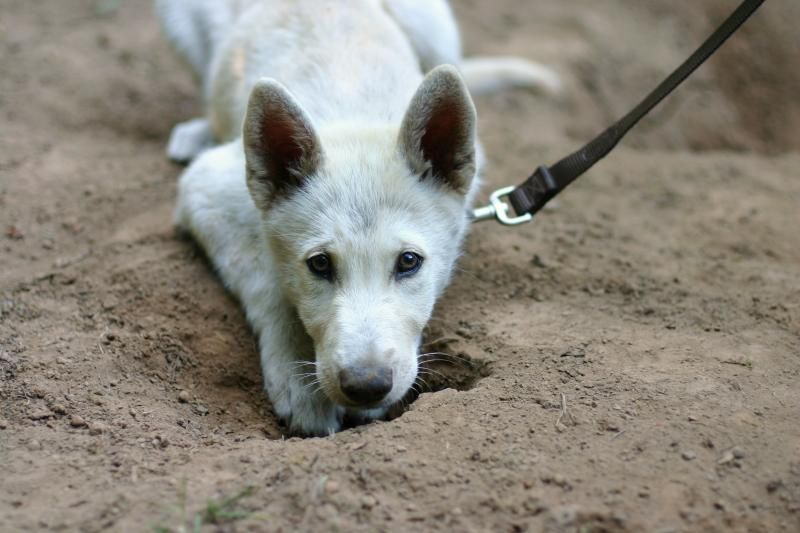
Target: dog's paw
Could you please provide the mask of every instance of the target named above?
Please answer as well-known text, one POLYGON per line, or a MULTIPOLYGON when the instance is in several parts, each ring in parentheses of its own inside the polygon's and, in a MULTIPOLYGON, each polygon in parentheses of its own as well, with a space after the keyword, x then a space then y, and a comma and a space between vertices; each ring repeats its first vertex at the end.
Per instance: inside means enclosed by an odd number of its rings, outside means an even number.
POLYGON ((199 118, 177 124, 173 129, 167 147, 167 154, 170 159, 179 163, 187 163, 191 161, 203 152, 214 146, 214 138, 208 120, 203 118, 199 118))
POLYGON ((389 408, 380 407, 382 408, 368 409, 347 409, 344 414, 343 419, 343 427, 348 428, 366 424, 375 420, 383 420, 387 418, 389 408))
POLYGON ((326 399, 314 399, 307 396, 293 402, 291 413, 285 419, 290 435, 308 437, 322 437, 331 435, 342 429, 344 409, 331 403, 326 399))
POLYGON ((308 384, 289 378, 279 386, 275 386, 274 380, 267 380, 267 391, 276 414, 286 424, 288 435, 310 437, 315 436, 328 436, 342 429, 344 409, 332 403, 322 391, 309 391, 308 384))

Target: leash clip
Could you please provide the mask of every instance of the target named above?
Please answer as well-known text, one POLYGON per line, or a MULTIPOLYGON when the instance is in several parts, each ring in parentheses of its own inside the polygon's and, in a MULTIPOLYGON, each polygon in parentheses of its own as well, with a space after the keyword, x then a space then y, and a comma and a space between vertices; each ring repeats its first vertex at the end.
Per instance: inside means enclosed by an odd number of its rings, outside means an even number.
POLYGON ((495 219, 501 224, 510 226, 517 225, 528 222, 533 218, 531 214, 527 213, 519 216, 509 216, 510 208, 509 204, 504 199, 517 188, 513 186, 507 186, 494 191, 490 196, 488 205, 474 209, 472 213, 472 218, 473 222, 495 219))

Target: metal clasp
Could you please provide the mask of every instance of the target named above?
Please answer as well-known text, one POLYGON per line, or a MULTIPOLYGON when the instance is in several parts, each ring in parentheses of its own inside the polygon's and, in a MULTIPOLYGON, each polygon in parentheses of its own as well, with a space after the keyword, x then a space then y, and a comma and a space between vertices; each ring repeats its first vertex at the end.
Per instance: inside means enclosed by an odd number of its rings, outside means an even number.
POLYGON ((495 190, 490 196, 488 205, 474 209, 472 215, 473 222, 491 219, 495 219, 500 223, 504 225, 518 225, 532 220, 532 215, 528 213, 514 217, 509 216, 510 206, 502 199, 511 193, 515 189, 514 185, 495 190))

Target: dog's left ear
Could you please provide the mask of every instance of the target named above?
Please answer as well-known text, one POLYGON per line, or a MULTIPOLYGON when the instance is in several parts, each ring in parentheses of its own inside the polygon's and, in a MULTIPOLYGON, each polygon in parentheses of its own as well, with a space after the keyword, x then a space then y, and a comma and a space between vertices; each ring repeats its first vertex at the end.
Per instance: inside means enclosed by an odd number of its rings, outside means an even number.
POLYGON ((467 192, 476 172, 476 157, 475 148, 477 119, 474 105, 464 82, 457 70, 450 65, 442 65, 430 71, 423 81, 412 99, 401 126, 399 138, 399 147, 414 171, 429 179, 434 179, 462 194, 467 192))
POLYGON ((247 185, 254 200, 259 207, 266 209, 277 196, 287 194, 303 185, 304 181, 318 169, 322 160, 321 144, 315 132, 310 118, 286 88, 273 79, 262 79, 257 82, 251 93, 243 128, 243 138, 246 161, 247 185))

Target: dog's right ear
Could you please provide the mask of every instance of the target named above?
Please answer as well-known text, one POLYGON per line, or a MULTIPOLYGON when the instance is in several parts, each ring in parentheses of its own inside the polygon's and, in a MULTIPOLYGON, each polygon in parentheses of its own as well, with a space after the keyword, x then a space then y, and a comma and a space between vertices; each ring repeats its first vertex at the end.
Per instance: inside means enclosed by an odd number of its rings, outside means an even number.
POLYGON ((251 93, 243 128, 243 138, 246 161, 247 184, 253 198, 259 208, 266 209, 276 197, 302 186, 306 178, 317 170, 322 160, 321 145, 309 117, 287 90, 277 80, 263 79, 257 82, 251 93))
POLYGON ((474 178, 476 170, 476 112, 466 85, 455 67, 442 65, 430 71, 424 79, 412 99, 401 126, 399 138, 399 146, 413 170, 425 178, 433 179, 451 189, 463 194, 467 192, 474 178))

